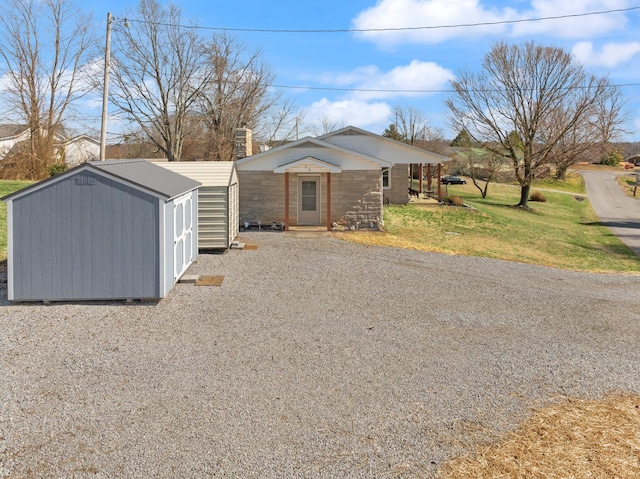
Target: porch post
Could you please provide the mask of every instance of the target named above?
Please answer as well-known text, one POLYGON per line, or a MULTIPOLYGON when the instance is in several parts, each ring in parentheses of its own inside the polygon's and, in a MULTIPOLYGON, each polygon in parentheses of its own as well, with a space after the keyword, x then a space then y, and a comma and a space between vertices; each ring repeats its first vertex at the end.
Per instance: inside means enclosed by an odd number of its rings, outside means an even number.
POLYGON ((431 174, 432 176, 431 163, 427 164, 427 190, 431 195, 432 191, 432 181, 431 174))
POLYGON ((331 231, 331 196, 331 172, 327 172, 327 231, 331 231))
POLYGON ((437 176, 438 186, 438 200, 441 201, 443 200, 442 195, 441 180, 442 168, 442 164, 440 163, 438 163, 438 172, 437 176))
POLYGON ((422 193, 423 191, 423 165, 421 162, 419 165, 419 193, 422 193))
POLYGON ((289 231, 289 221, 290 223, 289 214, 289 172, 285 172, 284 176, 285 178, 285 225, 284 227, 285 231, 289 231))

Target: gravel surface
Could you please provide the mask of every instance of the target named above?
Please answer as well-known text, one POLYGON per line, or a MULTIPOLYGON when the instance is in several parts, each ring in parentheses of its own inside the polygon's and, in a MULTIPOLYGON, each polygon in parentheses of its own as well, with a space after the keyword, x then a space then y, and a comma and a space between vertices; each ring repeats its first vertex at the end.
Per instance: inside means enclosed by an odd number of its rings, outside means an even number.
POLYGON ((220 288, 179 284, 160 303, 7 304, 5 285, 0 292, 0 477, 130 478, 279 477, 434 477, 438 464, 519 425, 533 407, 560 395, 592 397, 611 391, 640 391, 640 276, 592 275, 479 258, 363 246, 329 238, 292 238, 279 233, 245 233, 245 242, 259 245, 257 250, 230 251, 222 255, 202 255, 187 273, 226 276, 220 288))

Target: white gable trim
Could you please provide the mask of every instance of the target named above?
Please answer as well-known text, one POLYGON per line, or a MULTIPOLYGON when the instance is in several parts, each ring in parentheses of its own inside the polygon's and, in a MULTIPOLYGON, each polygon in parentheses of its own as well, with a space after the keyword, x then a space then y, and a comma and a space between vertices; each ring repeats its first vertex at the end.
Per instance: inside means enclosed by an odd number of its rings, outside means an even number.
POLYGON ((171 200, 165 196, 150 189, 122 178, 118 176, 97 168, 88 163, 83 163, 62 173, 45 179, 24 188, 4 197, 3 200, 6 201, 17 199, 27 194, 30 194, 55 183, 65 180, 72 176, 85 170, 89 171, 97 175, 120 183, 154 197, 165 202, 171 200))
MULTIPOLYGON (((317 139, 327 143, 331 143, 330 138, 333 137, 343 135, 349 132, 353 132, 357 135, 368 136, 387 143, 401 149, 407 149, 430 158, 424 160, 423 163, 428 164, 426 163, 436 164, 451 161, 451 158, 446 156, 441 155, 401 142, 379 135, 375 133, 352 126, 348 126, 339 130, 319 136, 317 139)), ((393 164, 404 164, 417 163, 415 162, 403 162, 397 161, 393 164)))
POLYGON ((299 173, 341 173, 343 169, 332 163, 309 156, 306 157, 284 164, 278 167, 273 170, 274 173, 284 173, 288 172, 299 173))
POLYGON ((327 148, 361 158, 376 163, 382 167, 391 167, 392 163, 383 159, 375 157, 353 150, 349 149, 311 137, 306 137, 301 139, 266 151, 237 160, 236 165, 240 166, 239 170, 242 170, 241 166, 246 163, 249 163, 273 156, 286 149, 298 147, 307 143, 317 146, 327 148))

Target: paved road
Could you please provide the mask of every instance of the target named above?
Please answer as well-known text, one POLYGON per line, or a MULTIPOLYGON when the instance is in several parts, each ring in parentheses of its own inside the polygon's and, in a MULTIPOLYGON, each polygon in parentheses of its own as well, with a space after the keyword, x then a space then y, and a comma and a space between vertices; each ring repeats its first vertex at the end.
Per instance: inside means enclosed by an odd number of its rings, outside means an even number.
POLYGON ((596 213, 605 225, 637 254, 640 255, 640 200, 626 196, 617 183, 615 172, 593 171, 581 171, 591 203, 596 213))

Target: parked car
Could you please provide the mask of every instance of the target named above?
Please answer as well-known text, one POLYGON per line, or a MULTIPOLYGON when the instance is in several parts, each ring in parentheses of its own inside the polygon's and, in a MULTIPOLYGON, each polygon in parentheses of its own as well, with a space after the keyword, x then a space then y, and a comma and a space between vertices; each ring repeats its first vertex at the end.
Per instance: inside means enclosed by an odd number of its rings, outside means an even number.
POLYGON ((446 185, 447 184, 466 184, 467 182, 466 180, 454 175, 448 175, 450 176, 446 176, 441 179, 441 183, 446 185))

